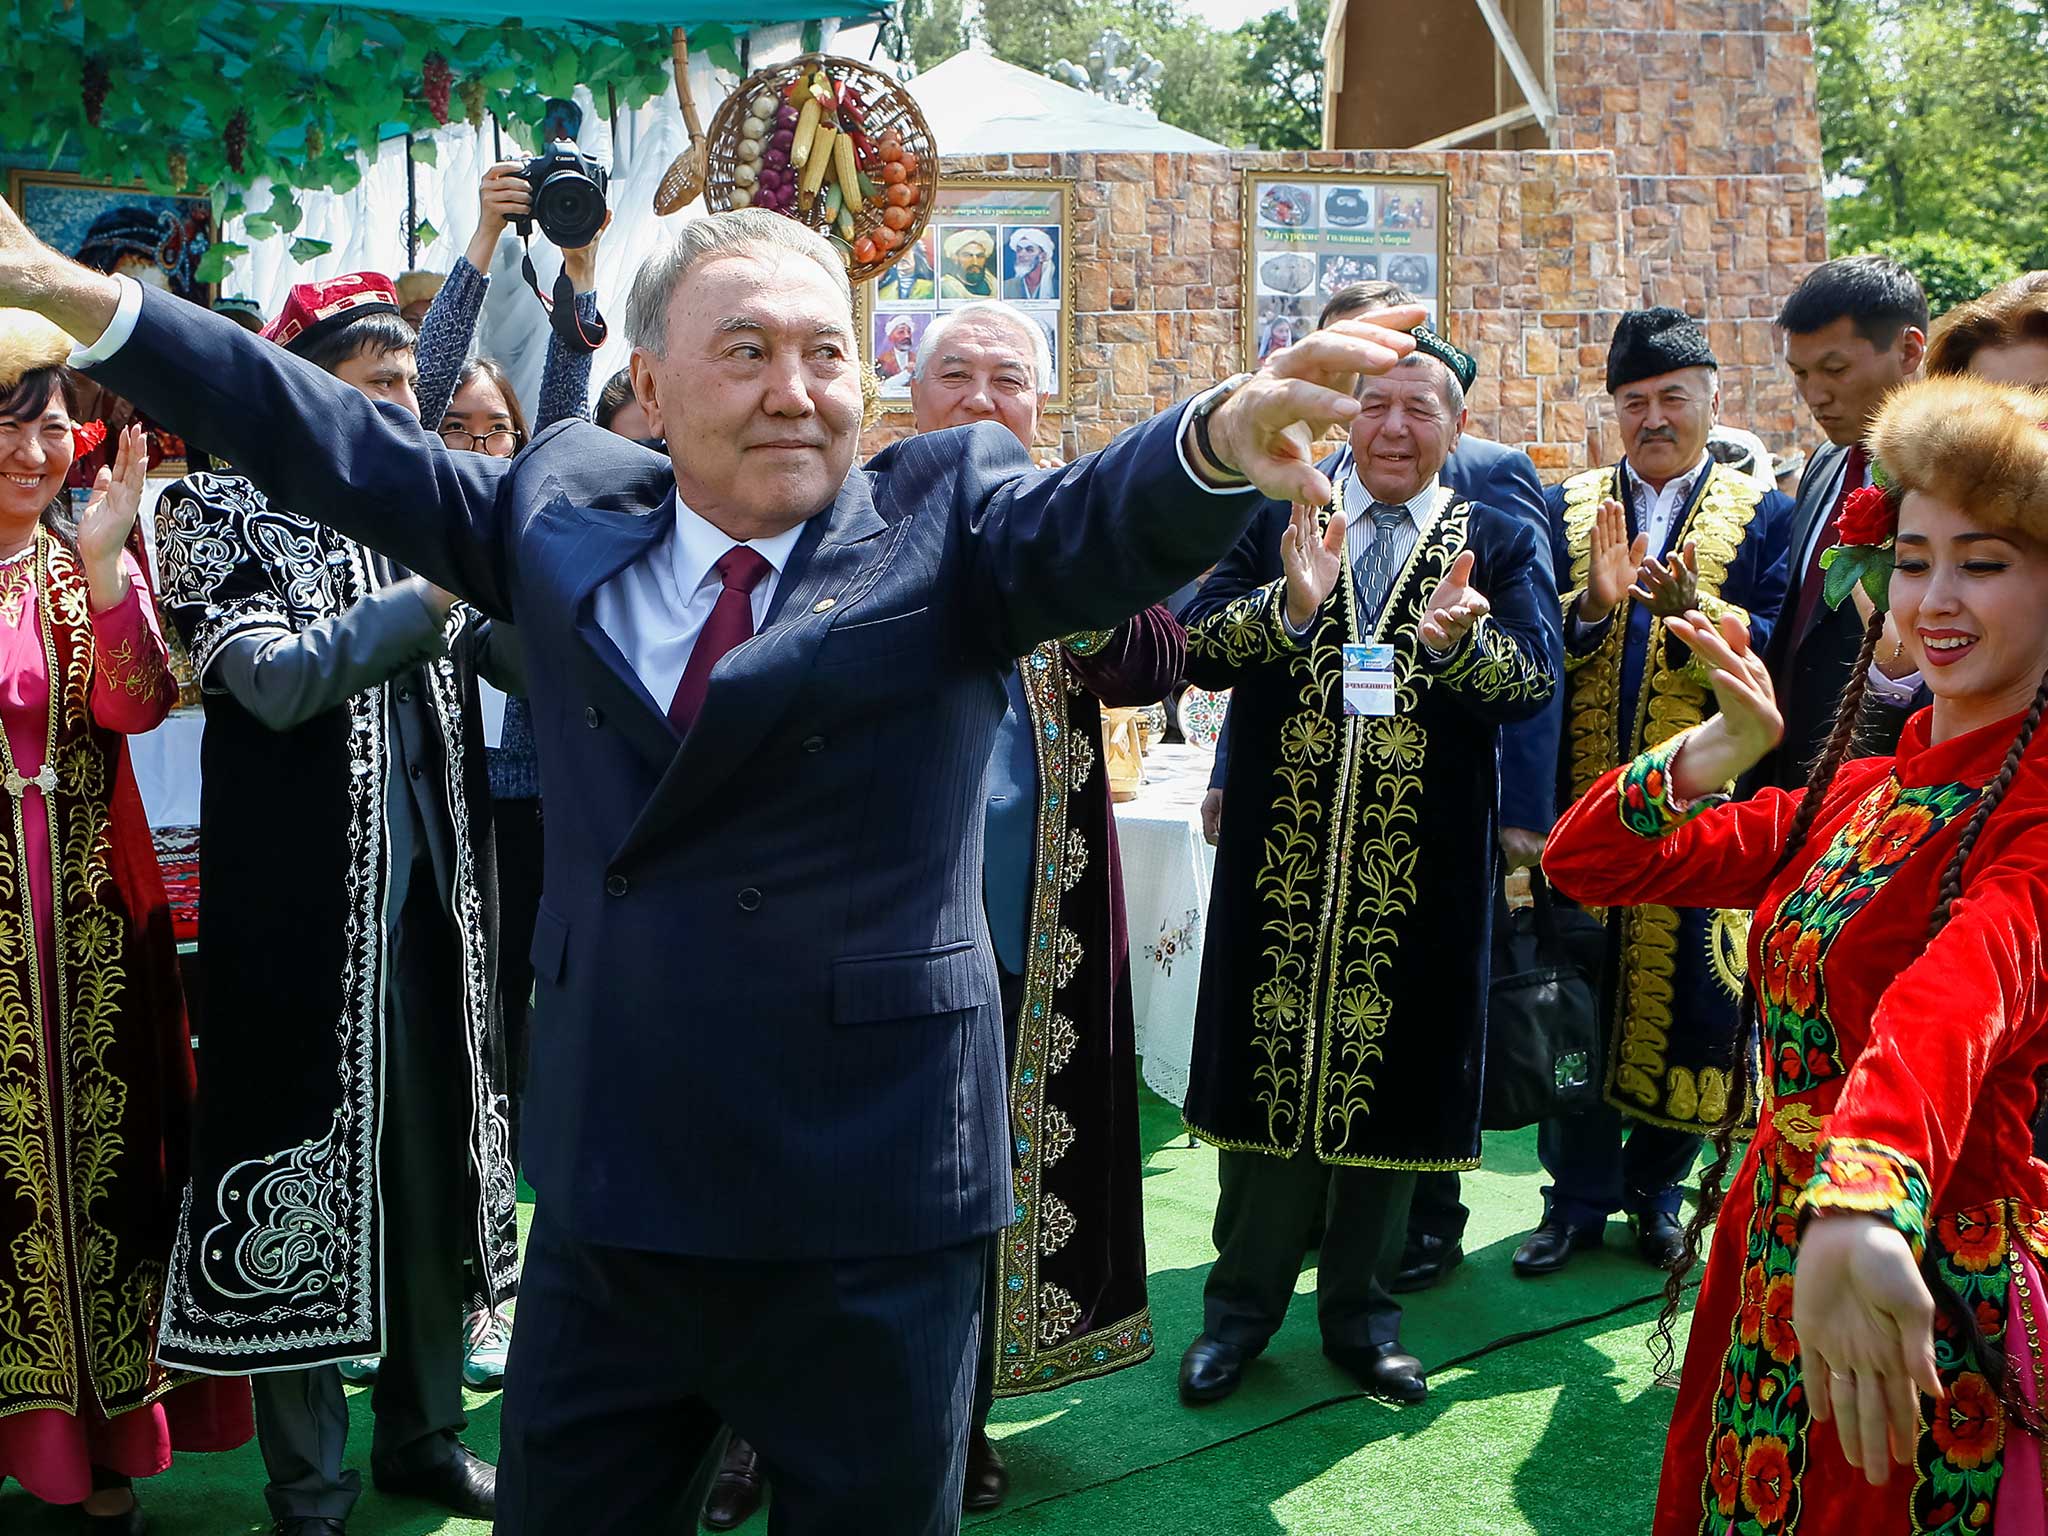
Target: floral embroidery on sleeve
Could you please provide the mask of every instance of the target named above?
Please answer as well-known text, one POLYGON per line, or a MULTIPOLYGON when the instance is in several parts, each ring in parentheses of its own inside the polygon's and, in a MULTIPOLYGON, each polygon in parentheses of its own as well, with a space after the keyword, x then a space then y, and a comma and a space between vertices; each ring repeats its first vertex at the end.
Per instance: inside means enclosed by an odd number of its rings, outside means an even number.
POLYGON ((1690 733, 1683 733, 1640 754, 1624 771, 1619 781, 1619 811, 1624 826, 1641 837, 1660 838, 1702 813, 1725 802, 1729 797, 1722 793, 1709 794, 1691 802, 1680 802, 1673 792, 1670 775, 1671 767, 1690 733))
POLYGON ((1467 689, 1475 696, 1488 702, 1505 702, 1547 699, 1555 689, 1555 679, 1540 657, 1532 656, 1504 627, 1484 615, 1443 657, 1430 656, 1425 646, 1426 663, 1444 685, 1467 689))
POLYGON ((1930 1191, 1925 1174, 1914 1160, 1880 1143, 1850 1138, 1835 1138, 1824 1143, 1815 1164, 1815 1172, 1798 1200, 1799 1211, 1847 1211, 1883 1216, 1906 1238, 1917 1261, 1926 1240, 1930 1191))
POLYGON ((1236 667, 1297 657, 1308 640, 1296 640, 1285 630, 1284 576, 1244 594, 1187 627, 1190 654, 1214 658, 1236 667))

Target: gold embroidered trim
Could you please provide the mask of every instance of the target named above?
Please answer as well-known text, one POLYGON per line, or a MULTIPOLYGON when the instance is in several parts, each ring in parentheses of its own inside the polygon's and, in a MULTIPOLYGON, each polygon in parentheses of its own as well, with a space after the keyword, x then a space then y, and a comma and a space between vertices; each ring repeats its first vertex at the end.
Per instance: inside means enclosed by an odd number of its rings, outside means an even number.
MULTIPOLYGON (((1606 1098, 1636 1119, 1677 1130, 1700 1132, 1725 1115, 1731 1078, 1713 1067, 1694 1072, 1668 1064, 1680 916, 1669 907, 1643 906, 1620 911, 1622 964, 1618 975, 1606 1098)), ((1612 767, 1701 723, 1711 711, 1711 694, 1691 661, 1673 668, 1663 621, 1654 619, 1634 718, 1625 742, 1621 732, 1621 677, 1633 600, 1625 594, 1598 645, 1588 654, 1567 660, 1566 733, 1571 794, 1577 799, 1612 767)), ((1712 466, 1674 543, 1695 542, 1703 612, 1748 616, 1718 596, 1763 498, 1760 489, 1717 464, 1712 466)), ((1589 579, 1591 530, 1601 502, 1618 497, 1618 468, 1610 466, 1576 475, 1564 485, 1566 538, 1572 557, 1571 589, 1561 601, 1567 627, 1589 579)))

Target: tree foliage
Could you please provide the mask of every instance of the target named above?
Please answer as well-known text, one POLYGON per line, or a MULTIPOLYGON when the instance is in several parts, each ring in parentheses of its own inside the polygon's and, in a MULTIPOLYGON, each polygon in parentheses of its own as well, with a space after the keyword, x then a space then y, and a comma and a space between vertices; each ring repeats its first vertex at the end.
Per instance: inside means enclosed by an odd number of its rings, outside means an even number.
MULTIPOLYGON (((1322 106, 1321 40, 1329 0, 1297 0, 1232 31, 1219 31, 1189 13, 1181 0, 992 0, 983 11, 990 47, 999 58, 1042 74, 1062 57, 1081 63, 1104 30, 1116 29, 1165 64, 1165 77, 1149 104, 1163 121, 1234 147, 1282 148, 1320 147, 1322 106)), ((909 60, 922 71, 965 47, 960 0, 905 0, 899 13, 909 60)))
POLYGON ((1917 233, 1871 243, 1865 250, 1889 257, 1904 266, 1918 278, 1928 298, 1931 314, 1937 316, 2020 275, 2021 270, 2009 253, 2002 248, 1943 233, 1917 233))
POLYGON ((1855 250, 1908 236, 1946 235, 2006 254, 2022 267, 2048 267, 2048 8, 2039 0, 1818 0, 1814 13, 1824 164, 1830 178, 1830 223, 1836 249, 1855 250))

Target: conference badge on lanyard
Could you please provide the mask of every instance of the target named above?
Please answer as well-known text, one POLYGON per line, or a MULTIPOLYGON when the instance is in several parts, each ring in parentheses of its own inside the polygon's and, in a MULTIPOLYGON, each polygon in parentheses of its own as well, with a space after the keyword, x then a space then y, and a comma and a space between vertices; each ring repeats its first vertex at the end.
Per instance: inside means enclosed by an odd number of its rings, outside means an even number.
POLYGON ((1348 717, 1388 718, 1396 715, 1397 687, 1393 645, 1362 643, 1342 645, 1344 714, 1348 717))

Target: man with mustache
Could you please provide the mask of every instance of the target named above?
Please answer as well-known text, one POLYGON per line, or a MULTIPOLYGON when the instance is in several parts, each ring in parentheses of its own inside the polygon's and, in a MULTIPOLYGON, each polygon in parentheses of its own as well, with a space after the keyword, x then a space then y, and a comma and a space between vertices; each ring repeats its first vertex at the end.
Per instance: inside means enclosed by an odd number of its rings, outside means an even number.
MULTIPOLYGON (((1690 650, 1667 632, 1666 621, 1689 610, 1742 616, 1761 652, 1784 595, 1790 500, 1713 460, 1706 447, 1719 408, 1718 363, 1700 326, 1678 310, 1660 307, 1624 314, 1617 326, 1607 361, 1607 384, 1625 447, 1623 462, 1574 476, 1548 493, 1556 574, 1562 594, 1567 659, 1561 754, 1533 733, 1509 734, 1502 767, 1507 781, 1556 772, 1561 806, 1573 804, 1603 773, 1710 714, 1712 693, 1690 650)), ((1514 1269, 1524 1277, 1556 1272, 1578 1251, 1601 1244, 1607 1217, 1619 1210, 1633 1220, 1643 1261, 1665 1268, 1683 1252, 1679 1185, 1697 1154, 1700 1135, 1726 1115, 1747 915, 1651 907, 1613 911, 1601 997, 1608 1019, 1604 1103, 1541 1126, 1538 1154, 1551 1178, 1542 1223, 1513 1256, 1514 1269), (1623 1146, 1624 1115, 1635 1121, 1623 1146)))

